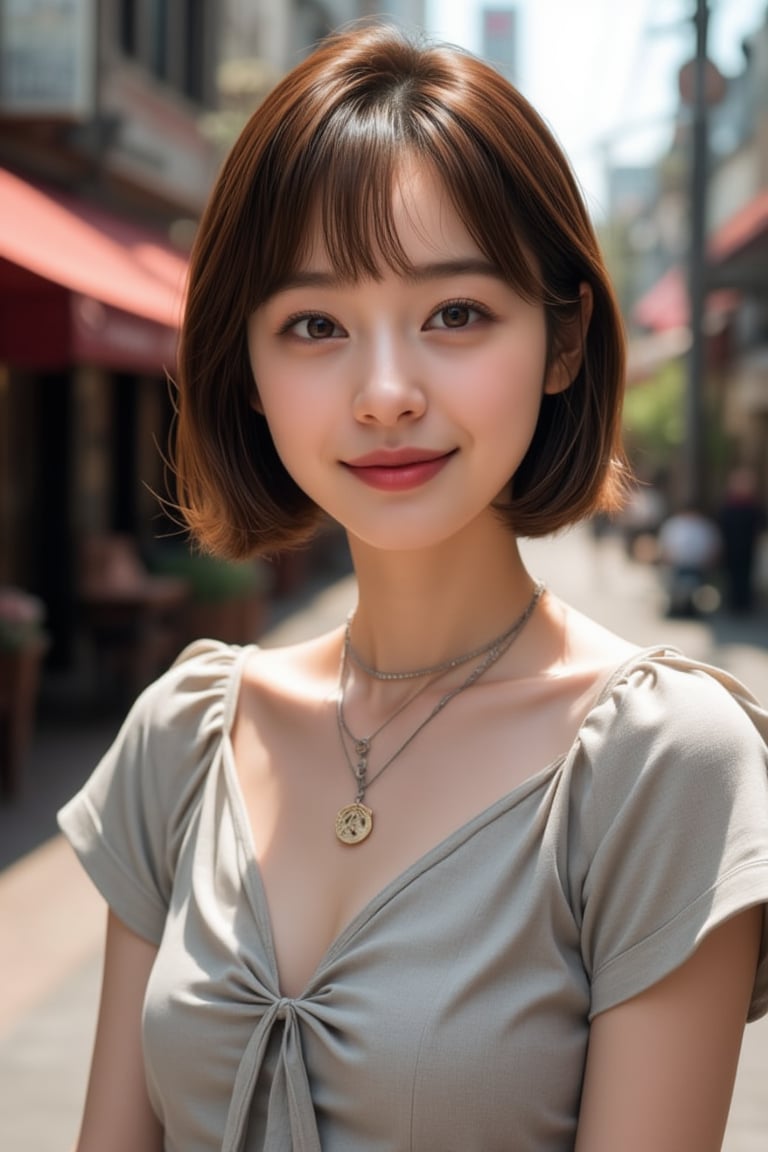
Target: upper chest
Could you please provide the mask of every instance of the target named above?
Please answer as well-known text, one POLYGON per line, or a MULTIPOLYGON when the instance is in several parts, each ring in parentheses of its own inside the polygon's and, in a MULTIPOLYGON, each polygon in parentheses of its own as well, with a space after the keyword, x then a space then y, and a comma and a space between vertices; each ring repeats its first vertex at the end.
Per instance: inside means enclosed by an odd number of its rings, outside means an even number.
POLYGON ((244 695, 231 744, 232 768, 264 894, 281 982, 286 993, 300 990, 332 943, 368 904, 394 881, 505 798, 526 787, 567 752, 594 692, 594 677, 572 678, 568 683, 520 685, 515 693, 502 681, 472 688, 412 735, 430 711, 431 701, 426 695, 399 716, 371 742, 365 803, 373 811, 373 832, 361 845, 341 845, 335 834, 336 813, 356 797, 356 781, 339 733, 334 700, 300 700, 286 693, 244 695))

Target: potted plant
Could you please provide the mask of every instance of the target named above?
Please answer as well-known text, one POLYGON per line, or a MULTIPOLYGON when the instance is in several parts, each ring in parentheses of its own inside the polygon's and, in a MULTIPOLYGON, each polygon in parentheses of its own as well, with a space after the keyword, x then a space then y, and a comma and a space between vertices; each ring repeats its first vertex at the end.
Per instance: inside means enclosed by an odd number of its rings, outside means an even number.
POLYGON ((13 796, 19 787, 22 764, 32 730, 42 662, 48 642, 44 627, 45 611, 42 601, 18 588, 0 586, 0 789, 5 796, 13 796))
POLYGON ((191 640, 203 637, 211 637, 230 643, 246 643, 257 639, 263 628, 271 582, 268 567, 260 560, 237 562, 226 561, 183 547, 166 547, 158 550, 151 563, 155 573, 184 579, 191 596, 185 606, 185 640, 191 640))

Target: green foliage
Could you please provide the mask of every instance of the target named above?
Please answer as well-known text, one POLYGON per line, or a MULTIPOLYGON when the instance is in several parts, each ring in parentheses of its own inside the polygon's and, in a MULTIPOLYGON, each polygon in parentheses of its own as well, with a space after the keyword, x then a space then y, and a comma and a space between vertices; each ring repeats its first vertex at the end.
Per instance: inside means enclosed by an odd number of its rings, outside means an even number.
POLYGON ((206 554, 192 552, 185 548, 168 548, 159 549, 152 561, 153 571, 160 575, 182 578, 189 586, 193 599, 202 603, 219 603, 230 600, 243 598, 267 592, 269 581, 266 566, 260 561, 229 562, 206 554))
POLYGON ((640 456, 651 466, 664 467, 685 441, 685 363, 679 359, 666 362, 649 381, 633 385, 628 389, 624 406, 624 430, 630 456, 640 456))
MULTIPOLYGON (((651 380, 631 386, 628 390, 624 407, 624 436, 631 462, 646 475, 660 472, 671 478, 677 475, 683 462, 687 435, 686 418, 687 367, 684 359, 669 360, 651 380)), ((717 493, 733 447, 723 428, 718 409, 717 394, 710 380, 702 398, 702 424, 703 446, 706 474, 702 479, 705 490, 699 495, 703 501, 717 493)))

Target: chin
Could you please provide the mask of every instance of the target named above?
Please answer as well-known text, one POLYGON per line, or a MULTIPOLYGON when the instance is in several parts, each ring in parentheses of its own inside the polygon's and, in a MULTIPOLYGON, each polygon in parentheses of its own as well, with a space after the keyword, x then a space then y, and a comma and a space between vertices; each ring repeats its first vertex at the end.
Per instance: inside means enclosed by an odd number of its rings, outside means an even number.
POLYGON ((346 526, 349 535, 366 547, 384 552, 416 552, 439 548, 452 544, 457 545, 464 544, 482 517, 472 516, 462 520, 452 517, 450 522, 440 523, 433 517, 426 520, 420 516, 410 521, 405 517, 393 517, 389 524, 373 524, 370 517, 364 523, 346 526))

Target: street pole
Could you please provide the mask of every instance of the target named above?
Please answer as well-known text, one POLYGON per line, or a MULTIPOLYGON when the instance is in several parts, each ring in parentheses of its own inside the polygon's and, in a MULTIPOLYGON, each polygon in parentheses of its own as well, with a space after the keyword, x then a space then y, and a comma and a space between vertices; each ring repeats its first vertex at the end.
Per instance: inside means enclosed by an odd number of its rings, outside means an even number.
POLYGON ((688 263, 688 279, 691 344, 688 358, 685 423, 686 433, 685 471, 685 498, 692 503, 702 503, 705 498, 705 341, 704 337, 706 216, 708 169, 707 44, 709 13, 708 0, 696 0, 695 22, 696 42, 693 76, 693 98, 691 104, 690 177, 690 229, 688 263))

